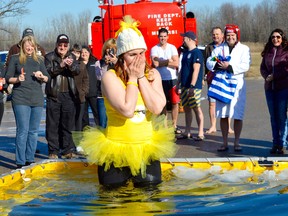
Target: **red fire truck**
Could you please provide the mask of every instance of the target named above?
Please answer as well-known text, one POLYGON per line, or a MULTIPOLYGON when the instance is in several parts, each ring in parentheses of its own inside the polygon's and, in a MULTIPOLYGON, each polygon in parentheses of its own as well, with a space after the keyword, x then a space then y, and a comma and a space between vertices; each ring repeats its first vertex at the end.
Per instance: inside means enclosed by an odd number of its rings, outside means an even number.
POLYGON ((91 24, 89 23, 88 43, 93 53, 97 58, 101 58, 101 51, 103 43, 108 39, 115 37, 115 33, 119 28, 119 21, 126 15, 131 15, 136 20, 141 22, 139 29, 142 33, 145 39, 148 49, 146 53, 147 57, 149 57, 150 51, 151 48, 158 43, 158 29, 163 27, 168 29, 169 33, 169 43, 171 43, 177 47, 181 47, 183 38, 179 34, 190 30, 197 34, 196 20, 192 12, 186 12, 186 6, 187 0, 172 0, 172 2, 154 2, 151 0, 139 0, 133 3, 129 3, 125 0, 123 4, 114 5, 113 0, 98 0, 101 11, 101 16, 96 16, 91 24))

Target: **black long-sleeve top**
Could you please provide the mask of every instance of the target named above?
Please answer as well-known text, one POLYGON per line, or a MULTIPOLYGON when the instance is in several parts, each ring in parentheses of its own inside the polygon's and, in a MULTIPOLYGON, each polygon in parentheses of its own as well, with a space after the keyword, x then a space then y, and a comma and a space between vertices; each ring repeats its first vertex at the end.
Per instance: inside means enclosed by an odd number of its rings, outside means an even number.
POLYGON ((35 78, 33 72, 40 71, 46 76, 50 79, 50 76, 47 71, 44 62, 43 58, 39 57, 39 62, 35 61, 32 57, 27 57, 27 60, 25 64, 21 64, 19 61, 19 54, 12 56, 9 63, 5 76, 6 82, 9 83, 9 79, 13 77, 18 77, 21 73, 21 69, 24 69, 25 76, 25 80, 14 84, 12 94, 12 104, 16 105, 39 106, 44 106, 44 96, 42 88, 42 82, 35 78))

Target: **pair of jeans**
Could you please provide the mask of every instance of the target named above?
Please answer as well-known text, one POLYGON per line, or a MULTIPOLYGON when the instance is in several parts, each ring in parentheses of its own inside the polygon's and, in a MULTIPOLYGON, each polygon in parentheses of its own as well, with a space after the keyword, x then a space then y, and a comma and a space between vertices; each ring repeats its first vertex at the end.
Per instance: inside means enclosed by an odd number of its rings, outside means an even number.
POLYGON ((270 116, 270 120, 272 129, 273 145, 274 147, 278 147, 281 148, 287 145, 287 139, 288 127, 287 113, 288 101, 288 89, 284 89, 284 90, 277 91, 271 90, 267 90, 265 91, 266 101, 267 103, 270 116))
POLYGON ((13 105, 13 109, 16 123, 16 164, 19 165, 25 165, 26 162, 34 162, 35 158, 35 154, 37 146, 38 136, 39 129, 42 115, 43 107, 38 107, 23 105, 13 105))
POLYGON ((106 109, 104 103, 104 98, 100 97, 98 97, 97 100, 97 106, 99 118, 99 126, 103 128, 106 128, 107 124, 107 120, 106 109))

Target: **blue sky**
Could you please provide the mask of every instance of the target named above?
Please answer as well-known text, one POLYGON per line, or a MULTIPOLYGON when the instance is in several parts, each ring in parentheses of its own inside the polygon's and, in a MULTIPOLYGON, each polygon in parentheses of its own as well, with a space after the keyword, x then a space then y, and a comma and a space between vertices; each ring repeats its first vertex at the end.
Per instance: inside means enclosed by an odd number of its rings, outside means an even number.
MULTIPOLYGON (((77 15, 84 11, 88 10, 92 12, 93 16, 99 15, 100 11, 98 8, 98 0, 49 0, 45 1, 41 0, 33 0, 28 6, 29 11, 30 9, 30 14, 24 15, 21 20, 23 29, 27 27, 31 27, 31 28, 40 26, 45 24, 47 20, 52 17, 57 17, 65 13, 69 13, 77 15)), ((240 5, 247 4, 253 7, 264 0, 235 0, 231 1, 227 0, 189 0, 186 8, 187 10, 200 9, 211 8, 209 9, 217 8, 224 3, 230 2, 236 5, 240 5)), ((114 4, 124 3, 124 0, 114 0, 114 4)), ((156 0, 161 1, 171 2, 174 0, 156 0)), ((135 0, 127 0, 128 3, 137 1, 135 0)), ((153 0, 151 1, 157 1, 153 0)))

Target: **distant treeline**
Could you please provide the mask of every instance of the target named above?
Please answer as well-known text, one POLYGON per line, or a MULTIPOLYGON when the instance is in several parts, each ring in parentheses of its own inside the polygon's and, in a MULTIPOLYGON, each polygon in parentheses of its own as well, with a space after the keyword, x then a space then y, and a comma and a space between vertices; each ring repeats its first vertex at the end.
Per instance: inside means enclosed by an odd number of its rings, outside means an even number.
POLYGON ((220 26, 222 28, 227 24, 236 24, 240 27, 241 35, 241 41, 246 42, 257 42, 264 43, 266 42, 271 31, 276 28, 281 28, 287 35, 288 27, 288 0, 264 0, 253 8, 247 4, 239 6, 232 3, 225 3, 221 5, 217 8, 213 8, 203 9, 199 11, 194 12, 198 22, 198 33, 199 39, 201 44, 208 44, 211 40, 211 34, 210 34, 212 27, 216 26, 220 26))
MULTIPOLYGON (((265 43, 271 31, 276 28, 282 28, 287 35, 288 25, 288 0, 264 0, 254 7, 247 5, 236 5, 233 3, 225 3, 216 8, 206 8, 196 11, 191 8, 187 8, 187 11, 192 11, 197 19, 197 23, 199 43, 203 45, 211 42, 211 34, 210 34, 212 27, 217 26, 223 27, 227 24, 236 24, 240 27, 241 33, 241 41, 246 42, 256 42, 265 43)), ((54 47, 56 38, 58 34, 65 33, 70 37, 72 43, 78 43, 83 45, 88 43, 88 23, 92 21, 95 16, 100 14, 91 14, 91 11, 84 11, 77 15, 69 13, 61 14, 57 17, 52 17, 44 23, 41 27, 25 26, 20 27, 21 20, 17 23, 9 21, 7 14, 3 13, 0 8, 0 50, 7 50, 13 44, 17 43, 21 38, 23 29, 28 27, 33 28, 35 36, 38 41, 47 51, 51 51, 54 47)), ((25 14, 25 10, 20 13, 14 12, 13 17, 22 16, 25 14)), ((32 0, 12 0, 15 2, 29 2, 32 0)))

